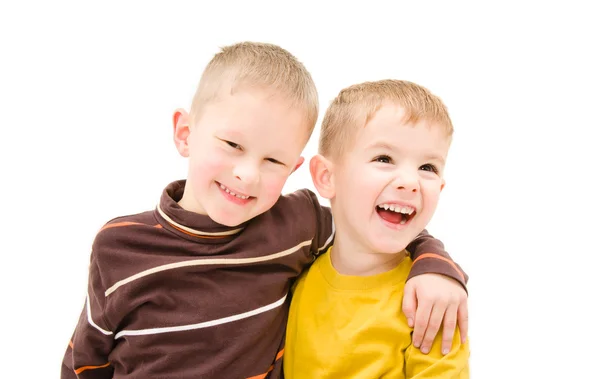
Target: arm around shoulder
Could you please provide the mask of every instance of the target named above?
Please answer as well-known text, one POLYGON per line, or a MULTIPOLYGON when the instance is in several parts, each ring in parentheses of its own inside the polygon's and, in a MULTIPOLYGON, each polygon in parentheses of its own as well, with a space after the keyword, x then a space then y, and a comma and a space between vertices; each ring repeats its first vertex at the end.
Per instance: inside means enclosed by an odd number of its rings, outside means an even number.
POLYGON ((408 279, 418 275, 429 273, 439 274, 453 278, 461 284, 465 290, 468 279, 467 275, 458 264, 453 261, 449 254, 445 251, 444 244, 439 240, 430 235, 427 230, 423 230, 406 248, 409 252, 413 261, 413 266, 410 271, 408 279))
POLYGON ((329 207, 321 205, 316 194, 308 189, 303 189, 293 193, 304 200, 297 203, 300 213, 306 215, 299 218, 299 222, 311 222, 315 224, 315 235, 311 249, 314 255, 319 255, 327 251, 328 248, 332 246, 335 232, 335 228, 331 211, 329 207))

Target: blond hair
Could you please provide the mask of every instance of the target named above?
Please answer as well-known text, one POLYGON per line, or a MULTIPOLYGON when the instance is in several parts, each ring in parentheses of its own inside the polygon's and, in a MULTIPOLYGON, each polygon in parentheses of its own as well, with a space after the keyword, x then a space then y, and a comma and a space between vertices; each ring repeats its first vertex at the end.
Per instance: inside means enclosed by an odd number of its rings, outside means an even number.
POLYGON ((319 153, 327 157, 338 158, 343 155, 354 140, 358 128, 364 127, 379 109, 386 103, 391 103, 402 107, 405 112, 404 122, 409 125, 422 121, 442 126, 450 139, 453 133, 453 126, 446 107, 440 99, 425 88, 409 81, 393 80, 382 80, 353 85, 342 90, 329 106, 323 119, 319 142, 319 153))
POLYGON ((299 60, 286 50, 274 44, 250 42, 242 42, 224 47, 212 59, 204 70, 193 99, 190 111, 190 116, 192 123, 196 122, 204 105, 218 97, 222 90, 228 90, 232 94, 244 86, 257 86, 262 89, 275 90, 277 94, 285 96, 291 101, 291 105, 304 108, 311 134, 318 116, 318 97, 316 87, 310 74, 299 60))

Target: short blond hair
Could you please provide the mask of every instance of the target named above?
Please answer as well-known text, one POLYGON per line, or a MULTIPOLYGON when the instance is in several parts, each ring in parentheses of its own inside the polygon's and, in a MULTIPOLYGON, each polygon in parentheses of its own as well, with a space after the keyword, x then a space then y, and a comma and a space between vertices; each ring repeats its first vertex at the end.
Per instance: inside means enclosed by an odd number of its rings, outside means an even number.
POLYGON ((320 133, 319 146, 319 153, 330 158, 339 158, 344 154, 354 141, 358 128, 364 127, 379 109, 385 104, 390 103, 401 106, 406 113, 404 122, 408 125, 423 121, 442 126, 450 139, 453 133, 453 126, 446 107, 442 100, 423 87, 411 82, 391 79, 353 85, 342 90, 329 106, 324 117, 320 133))
POLYGON ((220 91, 227 90, 232 93, 244 86, 256 86, 273 91, 290 99, 292 106, 298 106, 304 108, 308 122, 310 126, 309 135, 312 133, 318 116, 318 97, 316 87, 310 74, 302 63, 294 56, 286 50, 274 44, 251 42, 242 42, 221 48, 220 52, 215 55, 205 68, 199 83, 191 105, 190 114, 191 121, 195 122, 200 114, 203 106, 218 97, 220 91))

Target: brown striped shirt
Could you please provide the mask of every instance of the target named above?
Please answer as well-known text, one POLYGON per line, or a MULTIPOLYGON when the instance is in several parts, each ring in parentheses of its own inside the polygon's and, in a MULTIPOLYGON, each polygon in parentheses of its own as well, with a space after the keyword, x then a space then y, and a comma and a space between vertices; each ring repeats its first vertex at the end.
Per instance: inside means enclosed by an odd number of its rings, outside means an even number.
MULTIPOLYGON (((290 299, 288 294, 291 283, 312 260, 331 245, 334 231, 330 209, 321 206, 313 192, 304 189, 283 197, 268 211, 240 226, 232 228, 217 224, 208 217, 183 210, 177 203, 183 194, 184 180, 171 184, 166 188, 155 210, 111 220, 99 232, 92 247, 87 300, 63 361, 61 378, 178 378, 281 378, 284 336, 290 299)), ((408 248, 415 262, 410 276, 428 272, 447 274, 465 284, 464 272, 451 261, 440 242, 424 232, 408 248)))

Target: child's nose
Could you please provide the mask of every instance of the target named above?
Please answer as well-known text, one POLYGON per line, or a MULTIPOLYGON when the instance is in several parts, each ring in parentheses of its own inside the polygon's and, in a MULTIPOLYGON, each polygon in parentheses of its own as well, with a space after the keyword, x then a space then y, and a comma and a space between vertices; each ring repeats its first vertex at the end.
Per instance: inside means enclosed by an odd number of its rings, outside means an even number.
POLYGON ((234 172, 234 176, 239 180, 246 184, 254 184, 258 181, 259 177, 259 173, 258 169, 254 164, 250 163, 246 163, 242 164, 235 165, 234 172))
POLYGON ((412 173, 408 173, 404 172, 399 174, 395 180, 394 185, 398 190, 410 192, 415 193, 419 190, 419 184, 418 177, 412 173))

